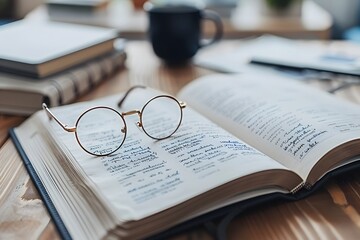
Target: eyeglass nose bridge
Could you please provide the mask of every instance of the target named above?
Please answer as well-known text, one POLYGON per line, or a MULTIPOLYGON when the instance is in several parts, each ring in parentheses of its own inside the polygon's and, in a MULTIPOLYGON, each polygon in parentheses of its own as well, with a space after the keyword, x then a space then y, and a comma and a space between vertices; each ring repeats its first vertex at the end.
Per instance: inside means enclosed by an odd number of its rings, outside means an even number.
MULTIPOLYGON (((128 112, 124 112, 120 113, 123 115, 121 116, 127 116, 137 114, 139 117, 139 119, 141 119, 140 116, 141 116, 141 111, 136 109, 137 110, 126 111, 128 112)), ((142 127, 142 124, 140 120, 138 123, 137 121, 137 126, 140 127, 142 127)))

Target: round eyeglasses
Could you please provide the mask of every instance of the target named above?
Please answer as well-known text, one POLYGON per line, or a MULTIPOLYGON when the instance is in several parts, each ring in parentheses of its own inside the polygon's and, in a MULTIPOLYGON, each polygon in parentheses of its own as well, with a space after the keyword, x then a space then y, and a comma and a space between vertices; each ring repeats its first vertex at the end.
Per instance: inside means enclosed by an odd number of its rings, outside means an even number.
MULTIPOLYGON (((143 132, 151 138, 158 140, 166 139, 173 135, 179 128, 183 117, 183 110, 186 106, 186 104, 169 95, 158 95, 147 101, 141 110, 133 110, 121 113, 113 108, 105 106, 99 106, 93 107, 87 110, 80 115, 77 120, 74 127, 69 127, 61 122, 50 110, 44 102, 42 106, 48 115, 50 120, 53 119, 67 132, 74 132, 77 140, 82 149, 88 153, 97 156, 105 156, 113 153, 119 149, 124 143, 127 133, 127 126, 124 117, 135 114, 139 116, 139 120, 136 125, 142 128, 143 132)), ((118 104, 120 108, 128 95, 134 88, 145 88, 142 86, 134 86, 128 90, 118 104)))

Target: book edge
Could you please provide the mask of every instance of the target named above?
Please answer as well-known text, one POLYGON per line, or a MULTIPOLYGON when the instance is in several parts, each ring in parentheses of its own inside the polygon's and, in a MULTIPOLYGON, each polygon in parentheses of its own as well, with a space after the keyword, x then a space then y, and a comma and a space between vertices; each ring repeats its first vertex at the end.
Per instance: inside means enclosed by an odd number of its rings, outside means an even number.
MULTIPOLYGON (((45 99, 45 103, 47 98, 49 98, 50 106, 54 107, 57 106, 71 103, 73 101, 62 101, 64 91, 61 87, 56 84, 56 79, 59 77, 63 77, 70 76, 74 72, 81 70, 85 70, 89 75, 93 74, 91 66, 95 64, 99 65, 99 73, 95 73, 101 75, 98 80, 91 77, 87 77, 86 81, 88 85, 84 91, 80 92, 78 97, 88 92, 102 82, 105 81, 107 76, 124 67, 127 56, 126 51, 121 50, 108 53, 85 63, 69 69, 65 75, 56 75, 50 79, 54 83, 47 85, 54 88, 58 92, 57 96, 44 95, 41 91, 30 91, 26 89, 16 90, 13 91, 20 92, 28 93, 41 94, 45 99), (111 72, 105 72, 103 64, 105 60, 111 61, 111 72)), ((11 110, 8 106, 2 105, 0 102, 0 113, 5 113, 28 116, 41 108, 26 108, 22 106, 12 106, 11 110)), ((77 82, 73 80, 69 77, 69 81, 73 81, 73 84, 77 84, 77 82)), ((4 89, 0 89, 0 91, 4 89)))
POLYGON ((45 188, 35 170, 20 143, 16 135, 14 128, 11 128, 9 131, 10 138, 11 138, 17 151, 20 156, 29 175, 34 185, 38 191, 41 198, 45 205, 52 220, 62 239, 67 240, 71 240, 72 238, 60 216, 45 188))
MULTIPOLYGON (((274 200, 295 201, 303 199, 317 191, 327 182, 337 176, 342 175, 355 170, 360 169, 360 160, 346 165, 327 173, 317 182, 311 188, 303 187, 294 194, 273 193, 244 200, 199 216, 179 224, 160 233, 151 236, 147 239, 161 239, 165 237, 170 237, 203 224, 205 225, 217 218, 222 218, 215 231, 207 231, 215 233, 216 236, 226 236, 227 225, 231 222, 231 220, 246 210, 274 200)), ((45 188, 22 147, 16 135, 15 129, 13 128, 9 130, 10 136, 23 162, 25 167, 40 195, 59 233, 63 239, 72 239, 60 216, 50 198, 45 188)))
POLYGON ((47 60, 42 62, 36 63, 30 63, 11 60, 0 58, 0 70, 8 73, 17 74, 23 76, 36 78, 43 79, 47 77, 51 77, 63 71, 71 70, 72 68, 77 67, 95 59, 111 54, 116 49, 112 48, 109 48, 105 45, 114 44, 116 37, 103 42, 81 49, 59 56, 47 60), (75 54, 76 55, 80 54, 84 54, 95 49, 101 47, 107 49, 98 54, 93 56, 89 58, 77 59, 73 65, 69 66, 62 67, 55 70, 48 70, 49 65, 53 65, 59 62, 67 61, 69 58, 73 58, 75 54))

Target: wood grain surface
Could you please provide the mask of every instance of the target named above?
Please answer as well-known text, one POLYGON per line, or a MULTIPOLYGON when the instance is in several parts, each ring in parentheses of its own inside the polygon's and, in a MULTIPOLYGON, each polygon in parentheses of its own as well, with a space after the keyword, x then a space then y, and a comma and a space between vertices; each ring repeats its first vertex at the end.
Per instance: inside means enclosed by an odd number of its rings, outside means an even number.
MULTIPOLYGON (((360 235, 360 175, 356 171, 328 182, 325 186, 309 197, 295 202, 272 202, 256 208, 250 209, 233 219, 227 231, 228 239, 358 239, 360 235)), ((8 138, 8 129, 21 123, 26 118, 14 116, 0 116, 0 161, 0 239, 58 239, 59 237, 53 224, 12 143, 8 138)), ((183 86, 197 77, 211 73, 211 71, 188 65, 174 68, 164 65, 153 54, 150 46, 147 42, 135 41, 127 44, 128 57, 126 68, 111 76, 95 89, 78 100, 83 101, 121 92, 127 89, 130 85, 142 84, 163 90, 171 94, 176 94, 183 86)), ((175 240, 196 239, 207 240, 213 237, 202 226, 193 230, 174 237, 175 240)), ((352 86, 338 92, 339 97, 345 97, 351 101, 360 102, 360 87, 352 86)), ((310 83, 318 87, 329 88, 338 83, 314 81, 310 83)), ((232 43, 224 42, 217 47, 219 52, 230 47, 232 43)))

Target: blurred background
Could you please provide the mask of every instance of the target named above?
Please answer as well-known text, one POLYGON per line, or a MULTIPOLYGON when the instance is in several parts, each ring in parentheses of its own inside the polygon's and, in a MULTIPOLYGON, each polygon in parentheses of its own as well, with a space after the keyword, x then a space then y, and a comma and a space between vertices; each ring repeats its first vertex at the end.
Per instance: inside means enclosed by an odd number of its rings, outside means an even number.
MULTIPOLYGON (((176 2, 182 2, 201 5, 206 8, 214 10, 221 15, 225 26, 225 38, 240 38, 264 34, 274 34, 292 38, 311 39, 347 39, 360 42, 360 0, 232 0, 199 0, 195 1, 177 0, 176 2)), ((147 20, 142 8, 145 0, 27 0, 0 0, 0 24, 4 24, 24 18, 35 20, 43 19, 101 26, 116 28, 123 37, 131 39, 144 38, 146 32, 147 20)), ((205 28, 209 35, 212 31, 212 27, 210 23, 205 28)), ((171 3, 175 0, 158 0, 157 3, 171 3)))

